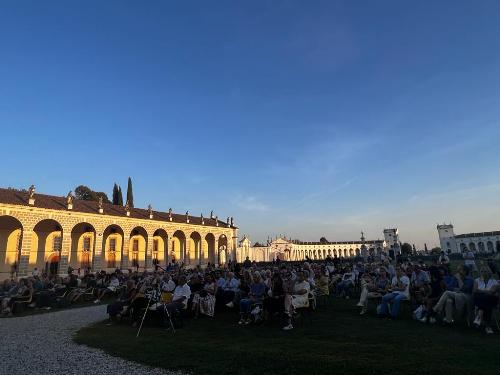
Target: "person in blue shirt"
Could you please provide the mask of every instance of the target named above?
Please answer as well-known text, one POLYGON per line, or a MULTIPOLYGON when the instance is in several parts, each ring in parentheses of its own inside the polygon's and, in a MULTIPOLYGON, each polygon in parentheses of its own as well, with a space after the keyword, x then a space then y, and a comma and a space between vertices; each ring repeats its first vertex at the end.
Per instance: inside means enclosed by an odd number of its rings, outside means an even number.
POLYGON ((439 300, 432 310, 439 314, 444 314, 443 323, 448 324, 452 324, 454 320, 454 316, 462 315, 465 311, 468 302, 471 298, 474 281, 472 277, 469 275, 470 271, 468 267, 462 266, 458 268, 458 272, 454 277, 454 282, 448 277, 448 282, 445 280, 447 290, 442 294, 439 300))
POLYGON ((244 324, 246 325, 251 323, 251 314, 252 306, 263 303, 264 297, 266 293, 266 285, 262 280, 261 275, 257 272, 255 272, 252 277, 252 282, 250 286, 250 291, 248 297, 240 300, 240 318, 239 325, 244 324))

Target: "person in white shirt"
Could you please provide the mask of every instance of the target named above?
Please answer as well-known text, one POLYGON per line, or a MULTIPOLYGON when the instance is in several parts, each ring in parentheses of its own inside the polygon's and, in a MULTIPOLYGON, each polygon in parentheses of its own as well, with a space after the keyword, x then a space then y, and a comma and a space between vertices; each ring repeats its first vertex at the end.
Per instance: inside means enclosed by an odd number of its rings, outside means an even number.
POLYGON ((464 264, 469 268, 471 272, 477 272, 477 267, 475 261, 475 257, 474 253, 470 250, 468 250, 463 252, 464 264))
POLYGON ((391 288, 387 294, 382 298, 382 302, 380 306, 380 315, 384 316, 388 315, 389 309, 389 302, 391 305, 391 312, 390 316, 394 319, 399 315, 401 301, 409 299, 409 290, 410 282, 409 278, 405 275, 399 266, 396 270, 396 276, 392 277, 391 288))
POLYGON ((297 278, 294 284, 292 294, 286 294, 284 302, 285 308, 285 313, 288 319, 288 324, 282 330, 290 330, 294 328, 291 322, 292 315, 294 309, 301 308, 309 306, 309 299, 310 285, 305 279, 305 275, 303 271, 297 272, 297 278))
POLYGON ((486 333, 490 334, 493 333, 490 324, 492 312, 493 308, 497 305, 498 301, 496 294, 499 288, 498 281, 492 278, 490 271, 486 268, 482 268, 480 274, 482 275, 474 281, 473 296, 474 294, 474 304, 477 308, 477 314, 473 324, 479 327, 484 324, 486 333))
POLYGON ((170 275, 165 275, 160 285, 162 292, 173 292, 176 286, 170 275))
POLYGON ((177 311, 186 309, 187 307, 188 301, 191 295, 191 291, 185 276, 181 275, 178 280, 178 284, 174 290, 173 297, 171 302, 162 306, 158 307, 157 310, 163 318, 164 325, 166 326, 168 319, 167 314, 162 313, 167 310, 170 315, 177 311))

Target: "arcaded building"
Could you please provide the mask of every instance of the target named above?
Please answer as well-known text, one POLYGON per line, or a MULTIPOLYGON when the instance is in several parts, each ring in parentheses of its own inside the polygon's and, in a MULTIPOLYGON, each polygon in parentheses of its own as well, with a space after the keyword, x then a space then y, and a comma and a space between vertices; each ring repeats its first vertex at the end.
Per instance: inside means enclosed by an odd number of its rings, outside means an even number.
POLYGON ((272 261, 277 258, 288 261, 299 261, 308 258, 314 260, 326 259, 327 257, 350 258, 358 256, 365 256, 371 254, 378 254, 384 250, 388 250, 386 240, 365 240, 363 233, 360 241, 340 241, 334 242, 327 241, 321 242, 307 242, 282 238, 277 238, 271 241, 265 246, 252 246, 250 240, 245 235, 239 243, 236 260, 240 262, 248 258, 253 261, 272 261))
POLYGON ((66 197, 37 194, 32 186, 27 192, 10 189, 0 189, 0 280, 13 276, 27 276, 36 268, 41 272, 65 274, 69 265, 74 269, 91 269, 92 271, 137 268, 141 270, 153 269, 155 263, 164 266, 171 262, 182 262, 188 267, 199 265, 226 263, 230 259, 236 259, 237 229, 232 220, 222 221, 212 214, 208 217, 192 216, 188 212, 181 214, 155 211, 150 207, 146 209, 132 208, 92 201, 77 200, 70 194, 66 197))

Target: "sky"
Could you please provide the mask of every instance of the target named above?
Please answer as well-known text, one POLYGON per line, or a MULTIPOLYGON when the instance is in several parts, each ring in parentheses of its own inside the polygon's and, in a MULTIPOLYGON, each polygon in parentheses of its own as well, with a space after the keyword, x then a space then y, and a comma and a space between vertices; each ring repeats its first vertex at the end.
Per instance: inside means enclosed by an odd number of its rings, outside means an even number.
POLYGON ((125 190, 128 176, 133 178, 135 207, 151 205, 156 209, 207 215, 212 209, 221 219, 233 215, 240 234, 261 242, 276 234, 312 242, 323 236, 332 241, 358 240, 362 229, 369 240, 381 238, 385 227, 399 227, 401 241, 430 246, 438 244, 436 223, 454 223, 456 233, 500 230, 500 2, 493 0, 478 1, 262 1, 43 1, 0 1, 0 186, 25 188, 34 183, 40 193, 64 195, 80 183, 110 195, 115 181, 125 190))

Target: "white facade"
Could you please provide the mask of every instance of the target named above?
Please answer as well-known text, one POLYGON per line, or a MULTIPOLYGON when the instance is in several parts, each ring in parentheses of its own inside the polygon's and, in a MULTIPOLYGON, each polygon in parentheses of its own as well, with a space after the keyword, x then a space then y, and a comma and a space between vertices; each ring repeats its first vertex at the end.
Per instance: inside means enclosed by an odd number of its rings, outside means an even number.
POLYGON ((491 253, 500 250, 500 231, 471 233, 458 235, 455 235, 453 225, 449 224, 437 225, 437 227, 441 248, 445 251, 453 253, 458 253, 470 250, 473 252, 486 253, 484 252, 491 253))
POLYGON ((252 247, 249 240, 246 236, 240 241, 240 245, 237 249, 237 262, 243 262, 248 255, 250 260, 261 261, 271 261, 277 259, 289 261, 298 261, 303 260, 307 257, 314 260, 321 259, 325 259, 329 256, 343 258, 362 256, 363 244, 369 253, 379 254, 383 250, 387 250, 387 246, 386 241, 382 240, 368 241, 326 242, 304 242, 282 238, 275 239, 266 246, 262 246, 252 247))

